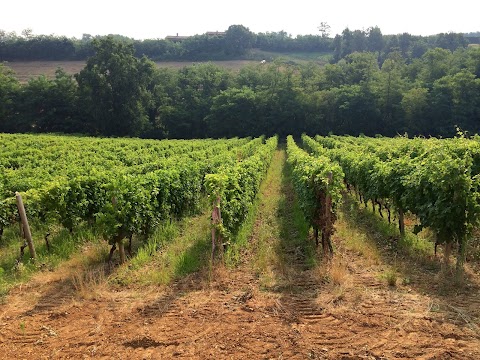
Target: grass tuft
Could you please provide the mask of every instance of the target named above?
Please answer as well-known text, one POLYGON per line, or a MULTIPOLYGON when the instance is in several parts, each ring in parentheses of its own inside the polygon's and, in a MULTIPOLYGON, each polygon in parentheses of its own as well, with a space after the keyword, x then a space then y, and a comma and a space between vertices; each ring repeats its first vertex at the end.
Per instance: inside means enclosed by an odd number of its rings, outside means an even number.
POLYGON ((143 246, 139 248, 135 256, 124 266, 119 267, 115 274, 111 276, 111 281, 125 285, 131 284, 144 285, 167 285, 173 280, 184 276, 209 266, 210 252, 210 209, 203 214, 177 221, 167 222, 158 227, 154 233, 143 246))
POLYGON ((337 254, 329 261, 320 263, 316 269, 316 275, 323 283, 327 283, 336 286, 344 286, 350 284, 351 277, 348 269, 347 264, 344 258, 341 254, 337 254))
POLYGON ((332 260, 330 267, 330 277, 333 284, 338 285, 342 285, 346 283, 349 278, 349 273, 346 265, 344 261, 342 260, 337 257, 332 260))
POLYGON ((352 196, 344 196, 344 202, 342 207, 343 219, 349 229, 360 235, 361 240, 354 235, 352 245, 358 248, 359 252, 366 255, 370 254, 378 260, 381 253, 377 250, 377 257, 372 250, 375 248, 394 253, 401 253, 410 257, 418 259, 426 259, 430 257, 433 252, 433 244, 430 237, 431 233, 424 231, 418 235, 413 234, 411 231, 407 231, 405 236, 401 237, 398 230, 396 222, 389 223, 378 215, 378 213, 373 213, 371 209, 365 209, 354 200, 352 196), (364 243, 371 243, 364 250, 361 244, 363 240, 369 240, 364 243))
POLYGON ((107 284, 107 279, 105 270, 103 266, 100 267, 88 269, 82 272, 75 272, 72 276, 72 282, 78 296, 83 299, 93 299, 97 298, 100 290, 105 288, 107 284))
POLYGON ((391 287, 395 287, 397 284, 397 273, 395 270, 391 269, 384 271, 383 275, 382 273, 382 278, 386 280, 387 284, 391 287))

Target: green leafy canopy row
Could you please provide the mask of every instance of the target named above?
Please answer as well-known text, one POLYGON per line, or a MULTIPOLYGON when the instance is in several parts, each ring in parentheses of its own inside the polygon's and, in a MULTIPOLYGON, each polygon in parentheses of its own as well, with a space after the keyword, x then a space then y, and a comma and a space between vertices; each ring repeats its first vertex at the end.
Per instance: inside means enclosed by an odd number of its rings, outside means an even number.
POLYGON ((292 174, 293 184, 299 200, 302 209, 308 222, 314 227, 316 237, 318 237, 318 231, 322 231, 322 238, 324 246, 330 243, 330 237, 333 232, 333 224, 335 220, 337 207, 342 197, 341 193, 344 188, 343 180, 344 174, 340 166, 325 156, 311 156, 297 146, 292 136, 287 136, 287 160, 292 168, 292 174))
MULTIPOLYGON (((258 162, 260 158, 257 152, 261 153, 263 137, 254 139, 213 141, 204 139, 200 150, 181 153, 155 165, 153 170, 146 173, 123 171, 129 167, 120 166, 109 169, 94 166, 86 175, 79 175, 74 171, 71 176, 61 176, 45 177, 45 184, 37 188, 30 188, 22 193, 29 218, 36 222, 48 224, 59 222, 71 231, 82 222, 96 222, 100 227, 102 234, 113 244, 122 245, 122 240, 135 234, 148 235, 158 222, 172 217, 180 218, 199 210, 200 200, 204 193, 203 181, 206 174, 221 167, 234 168, 238 162, 245 165, 251 162, 258 162), (249 161, 250 156, 256 160, 249 161)), ((0 229, 13 224, 16 220, 15 197, 8 197, 0 200, 0 229)), ((71 167, 78 166, 72 161, 71 167)))
POLYGON ((278 138, 275 136, 268 139, 265 144, 258 147, 252 156, 231 166, 222 166, 214 173, 205 175, 205 186, 208 196, 215 200, 220 199, 222 219, 221 231, 226 238, 231 239, 236 233, 246 218, 249 210, 258 192, 261 182, 265 175, 272 158, 274 152, 277 147, 278 138))
MULTIPOLYGON (((459 244, 459 253, 457 266, 460 270, 464 261, 466 242, 473 228, 478 225, 480 214, 480 194, 479 190, 480 180, 474 166, 475 153, 472 146, 460 145, 467 140, 455 140, 459 146, 451 146, 454 140, 430 141, 419 139, 388 139, 324 137, 317 136, 316 141, 304 135, 303 141, 307 149, 319 156, 327 156, 341 165, 345 173, 346 182, 357 189, 365 200, 380 201, 385 204, 393 204, 400 214, 408 212, 416 216, 419 222, 416 231, 427 226, 435 232, 438 243, 446 243, 449 249, 454 242, 459 244)), ((446 251, 447 258, 450 251, 446 251)))

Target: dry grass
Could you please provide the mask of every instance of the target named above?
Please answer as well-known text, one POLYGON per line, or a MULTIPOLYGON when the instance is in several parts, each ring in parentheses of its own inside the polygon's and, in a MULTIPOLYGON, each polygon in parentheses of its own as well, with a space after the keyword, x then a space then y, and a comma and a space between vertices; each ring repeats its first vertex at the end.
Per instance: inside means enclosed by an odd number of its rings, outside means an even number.
POLYGON ((345 262, 342 258, 336 257, 336 258, 332 260, 330 267, 330 277, 333 284, 338 285, 343 285, 347 283, 350 277, 349 278, 349 273, 345 262))
POLYGON ((366 234, 361 232, 358 228, 353 227, 340 216, 340 217, 336 223, 335 226, 337 230, 337 236, 345 241, 344 242, 347 249, 355 252, 363 257, 367 261, 367 265, 377 265, 381 263, 381 253, 376 245, 366 234))
POLYGON ((70 259, 61 265, 55 273, 65 279, 70 279, 75 289, 77 296, 82 299, 97 299, 101 291, 107 289, 108 275, 107 277, 108 269, 105 263, 107 258, 108 250, 108 244, 102 241, 98 242, 88 243, 82 248, 80 252, 76 254, 70 259))
POLYGON ((76 291, 78 297, 82 299, 97 299, 100 295, 101 291, 107 289, 107 278, 105 270, 103 266, 100 266, 96 268, 89 269, 83 272, 74 273, 72 276, 72 282, 76 291))
POLYGON ((209 238, 210 230, 210 214, 208 210, 205 213, 183 220, 178 223, 174 222, 158 228, 156 232, 149 239, 148 244, 144 245, 130 261, 130 265, 120 267, 112 277, 117 283, 127 285, 133 284, 140 285, 166 285, 177 279, 198 271, 207 271, 209 266, 210 246, 209 238))
POLYGON ((387 283, 390 287, 394 287, 397 285, 397 281, 398 277, 397 273, 394 269, 390 269, 383 272, 382 277, 387 283))
POLYGON ((347 264, 346 257, 341 254, 337 254, 329 261, 323 262, 316 267, 316 277, 322 280, 322 282, 336 286, 347 286, 351 285, 351 276, 349 272, 347 264))

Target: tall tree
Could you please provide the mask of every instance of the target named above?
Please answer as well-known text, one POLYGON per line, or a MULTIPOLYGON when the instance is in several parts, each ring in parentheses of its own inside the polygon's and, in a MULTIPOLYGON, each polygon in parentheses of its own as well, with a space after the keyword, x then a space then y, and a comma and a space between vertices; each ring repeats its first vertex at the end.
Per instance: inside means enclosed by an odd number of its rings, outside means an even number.
POLYGON ((93 43, 95 51, 95 55, 88 59, 86 66, 76 77, 79 87, 82 104, 85 111, 86 120, 99 134, 120 136, 133 135, 139 135, 144 129, 147 123, 147 118, 144 106, 146 101, 144 97, 146 84, 142 75, 142 67, 139 59, 135 57, 133 45, 114 40, 112 36, 101 39, 95 39, 93 43))
POLYGON ((406 88, 406 83, 402 77, 402 71, 405 66, 404 60, 399 52, 395 53, 390 53, 389 58, 385 60, 381 67, 381 71, 376 73, 376 76, 374 80, 373 90, 376 95, 377 105, 382 115, 382 121, 383 121, 381 133, 383 134, 394 135, 396 131, 400 128, 401 106, 402 95, 406 88))
POLYGON ((332 58, 333 63, 337 63, 342 57, 342 46, 343 40, 341 35, 338 34, 334 37, 332 47, 333 45, 333 60, 332 58))
POLYGON ((403 96, 401 102, 401 107, 404 114, 404 125, 400 132, 407 132, 414 135, 423 134, 433 134, 431 127, 429 127, 430 118, 428 117, 429 95, 428 89, 415 87, 403 93, 403 96))
POLYGON ((466 66, 468 70, 472 73, 478 78, 480 78, 480 47, 470 47, 472 48, 468 48, 467 53, 466 66))
POLYGON ((345 57, 353 52, 353 33, 347 26, 347 28, 343 30, 342 34, 341 51, 341 57, 345 57))
POLYGON ((61 132, 68 133, 89 131, 79 122, 76 104, 77 106, 77 85, 72 76, 67 74, 64 70, 57 68, 54 80, 42 76, 30 80, 22 89, 21 112, 21 120, 31 131, 40 132, 61 132))
POLYGON ((319 26, 318 27, 319 32, 321 33, 321 37, 324 38, 328 38, 330 34, 331 27, 330 26, 327 22, 321 22, 319 26))
POLYGON ((398 36, 399 42, 399 48, 402 55, 405 58, 409 57, 410 46, 412 41, 412 36, 408 33, 405 32, 398 36))
POLYGON ((367 39, 365 31, 356 29, 358 30, 353 30, 352 41, 352 48, 353 52, 362 52, 367 50, 367 39))
POLYGON ((455 130, 455 126, 459 126, 463 129, 470 129, 476 132, 480 130, 479 122, 480 120, 480 80, 465 69, 453 75, 448 75, 435 81, 433 86, 432 93, 433 98, 431 111, 441 121, 438 125, 442 127, 442 131, 447 135, 453 135, 455 130))
POLYGON ((178 138, 201 138, 207 136, 207 127, 205 122, 205 118, 209 113, 212 103, 214 97, 230 86, 230 75, 226 70, 210 63, 186 67, 179 70, 175 86, 174 97, 171 101, 171 106, 163 109, 161 114, 162 122, 165 126, 169 137, 178 138))
POLYGON ((376 27, 372 27, 367 30, 367 47, 368 51, 377 53, 379 57, 380 53, 383 49, 384 45, 384 41, 382 33, 379 27, 375 26, 376 27))
POLYGON ((0 131, 18 131, 14 122, 15 112, 15 106, 20 90, 20 85, 12 70, 0 63, 0 131))
POLYGON ((379 71, 378 63, 375 54, 371 53, 361 53, 357 52, 349 55, 345 58, 345 63, 344 67, 345 71, 345 83, 350 84, 358 84, 362 83, 365 84, 369 83, 374 79, 374 75, 379 71))
POLYGON ((218 137, 230 137, 239 136, 241 137, 262 135, 262 129, 257 117, 257 109, 258 103, 255 92, 251 89, 244 87, 240 89, 236 88, 228 89, 222 92, 213 99, 212 106, 206 119, 209 131, 209 136, 218 137))
POLYGON ((435 81, 439 79, 448 74, 451 67, 452 53, 448 50, 438 48, 428 50, 422 57, 423 64, 422 69, 419 75, 420 80, 424 82, 427 87, 432 88, 435 81))
POLYGON ((242 25, 231 25, 226 32, 225 37, 225 42, 226 46, 227 54, 234 55, 243 55, 247 50, 251 48, 254 42, 254 34, 247 28, 242 25))

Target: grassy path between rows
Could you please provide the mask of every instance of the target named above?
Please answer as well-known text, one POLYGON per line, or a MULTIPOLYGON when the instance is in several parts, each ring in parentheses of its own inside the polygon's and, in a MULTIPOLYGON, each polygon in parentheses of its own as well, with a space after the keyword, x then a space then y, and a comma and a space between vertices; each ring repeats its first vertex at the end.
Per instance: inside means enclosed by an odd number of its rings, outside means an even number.
POLYGON ((261 187, 258 201, 259 205, 254 226, 248 248, 253 255, 252 265, 254 270, 259 277, 261 286, 267 289, 283 286, 290 280, 292 273, 301 268, 311 268, 316 263, 315 250, 312 242, 307 241, 309 228, 295 199, 289 173, 285 163, 286 155, 284 150, 277 150, 266 178, 261 187))

